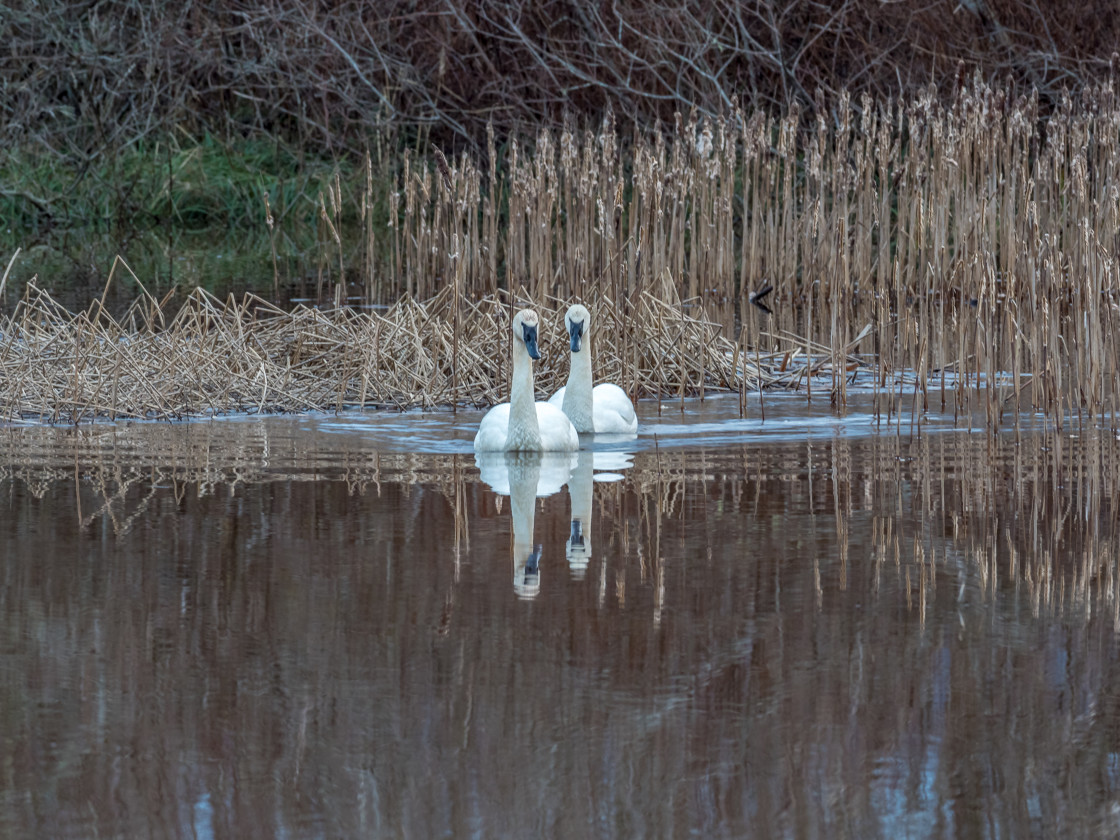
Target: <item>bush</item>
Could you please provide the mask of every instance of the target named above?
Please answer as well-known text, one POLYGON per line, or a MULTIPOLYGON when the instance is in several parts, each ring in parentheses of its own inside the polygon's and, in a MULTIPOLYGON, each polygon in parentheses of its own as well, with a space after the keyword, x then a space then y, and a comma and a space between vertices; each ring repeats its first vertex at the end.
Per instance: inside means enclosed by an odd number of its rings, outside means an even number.
POLYGON ((390 125, 412 132, 429 132, 437 142, 482 144, 489 121, 501 134, 560 122, 564 114, 597 115, 610 106, 623 122, 667 125, 678 110, 718 115, 745 97, 750 105, 812 108, 818 91, 900 97, 932 82, 946 92, 967 76, 1037 88, 1045 105, 1064 87, 1075 90, 1107 73, 1120 40, 1120 19, 1106 0, 962 0, 955 2, 852 0, 831 4, 808 0, 710 0, 686 2, 535 0, 384 0, 380 2, 301 0, 163 2, 44 0, 5 11, 0 27, 7 57, 0 66, 3 138, 82 157, 129 146, 153 133, 213 134, 227 141, 260 132, 326 155, 362 150, 372 129, 390 125))

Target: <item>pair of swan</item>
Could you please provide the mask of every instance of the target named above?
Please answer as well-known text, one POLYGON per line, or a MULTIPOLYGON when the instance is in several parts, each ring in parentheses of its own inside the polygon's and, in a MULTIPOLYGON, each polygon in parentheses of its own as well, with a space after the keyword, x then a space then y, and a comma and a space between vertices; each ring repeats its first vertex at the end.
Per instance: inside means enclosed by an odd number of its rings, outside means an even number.
POLYGON ((497 405, 484 416, 474 440, 475 451, 576 451, 579 446, 578 433, 634 434, 638 427, 633 405, 623 390, 616 385, 604 383, 592 388, 590 348, 585 349, 584 335, 590 325, 590 314, 584 306, 576 304, 568 309, 564 320, 570 336, 571 364, 568 382, 547 402, 535 402, 532 367, 532 360, 541 358, 537 345, 539 320, 535 311, 523 308, 513 318, 513 370, 510 402, 497 405))

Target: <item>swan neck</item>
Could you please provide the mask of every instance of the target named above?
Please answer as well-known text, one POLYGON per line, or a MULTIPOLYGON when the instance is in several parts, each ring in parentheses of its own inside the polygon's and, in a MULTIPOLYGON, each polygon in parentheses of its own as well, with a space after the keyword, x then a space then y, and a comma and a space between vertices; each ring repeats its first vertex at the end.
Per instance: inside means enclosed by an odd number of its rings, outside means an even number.
POLYGON ((532 362, 525 348, 520 342, 515 340, 513 351, 513 368, 511 388, 509 427, 507 433, 507 448, 511 450, 540 449, 540 430, 536 412, 532 362))
POLYGON ((563 404, 563 410, 569 417, 579 432, 593 432, 593 400, 591 350, 589 339, 580 351, 570 354, 570 369, 563 404))

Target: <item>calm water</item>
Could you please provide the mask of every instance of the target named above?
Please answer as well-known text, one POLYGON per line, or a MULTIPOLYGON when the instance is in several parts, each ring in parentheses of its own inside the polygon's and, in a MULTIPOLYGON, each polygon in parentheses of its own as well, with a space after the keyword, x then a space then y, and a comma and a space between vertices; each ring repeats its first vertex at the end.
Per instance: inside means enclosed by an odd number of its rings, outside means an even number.
POLYGON ((575 457, 476 461, 469 444, 480 414, 350 415, 0 431, 0 836, 69 838, 618 837, 1120 837, 1120 509, 1120 444, 1111 432, 1027 430, 994 438, 933 418, 920 437, 877 426, 857 408, 841 419, 798 398, 770 398, 765 419, 739 420, 734 399, 644 406, 639 439, 604 443, 575 457))

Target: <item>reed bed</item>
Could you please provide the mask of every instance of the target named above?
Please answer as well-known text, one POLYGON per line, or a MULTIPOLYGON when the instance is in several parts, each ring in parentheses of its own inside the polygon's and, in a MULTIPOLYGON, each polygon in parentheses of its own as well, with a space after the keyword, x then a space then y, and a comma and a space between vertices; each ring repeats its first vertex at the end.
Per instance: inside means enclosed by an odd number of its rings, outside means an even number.
POLYGON ((938 407, 996 428, 1029 412, 1044 412, 1060 425, 1120 418, 1120 100, 1113 78, 1042 115, 1037 94, 1015 95, 975 80, 942 99, 931 89, 911 101, 823 99, 808 122, 796 106, 779 115, 736 107, 724 119, 679 118, 673 132, 621 134, 609 114, 597 130, 542 130, 531 145, 490 135, 484 162, 426 147, 397 156, 382 142, 370 151, 358 208, 348 207, 340 177, 324 184, 320 205, 320 308, 285 313, 258 298, 220 302, 197 292, 167 324, 157 303, 145 297, 120 321, 98 307, 74 316, 36 289, 3 324, 3 416, 73 422, 92 417, 177 417, 224 411, 275 411, 370 406, 486 405, 505 397, 508 292, 541 307, 551 344, 537 377, 542 393, 553 388, 565 354, 556 346, 559 301, 582 300, 598 313, 597 375, 608 375, 636 396, 702 394, 710 387, 746 393, 770 385, 802 387, 843 407, 853 376, 875 387, 875 413, 890 422, 920 424, 924 410, 938 407), (347 311, 338 305, 355 280, 364 286, 367 304, 389 306, 373 315, 347 311))
POLYGON ((627 301, 660 294, 671 277, 677 294, 732 309, 727 334, 745 351, 771 352, 795 335, 807 356, 827 355, 830 379, 822 388, 841 405, 856 361, 873 366, 881 416, 897 419, 901 388, 910 388, 924 409, 933 404, 998 424, 1024 411, 1043 411, 1056 418, 1116 416, 1120 391, 1116 318, 1120 294, 1120 103, 1113 78, 1042 115, 1037 94, 1016 95, 975 81, 942 98, 932 89, 909 101, 822 98, 810 122, 796 106, 779 115, 737 107, 720 120, 680 117, 671 132, 620 134, 609 114, 597 131, 541 131, 531 145, 490 141, 485 160, 447 160, 437 149, 406 153, 399 168, 372 162, 362 209, 362 242, 335 240, 339 254, 361 254, 363 281, 371 300, 393 300, 402 293, 424 299, 450 284, 469 298, 524 284, 533 299, 605 297, 622 303, 625 324, 627 301), (388 225, 374 226, 367 207, 389 207, 388 225), (753 295, 768 286, 770 315, 750 304, 753 295))
MULTIPOLYGON (((450 287, 426 302, 408 296, 382 312, 299 307, 287 312, 257 297, 221 300, 197 289, 173 316, 166 316, 159 301, 144 295, 121 318, 114 318, 97 303, 79 314, 65 310, 44 291, 33 287, 11 315, 0 317, 0 418, 9 422, 36 421, 76 424, 97 419, 176 419, 236 412, 259 413, 372 407, 397 409, 491 405, 508 399, 510 321, 513 311, 509 295, 499 294, 473 301, 455 295, 450 287)), ((647 292, 626 301, 626 313, 606 295, 594 298, 597 323, 593 329, 596 373, 623 385, 633 397, 683 398, 709 390, 728 390, 796 383, 810 362, 788 363, 791 355, 744 358, 716 324, 684 303, 647 292)), ((547 297, 534 304, 542 316, 542 361, 535 366, 538 392, 544 396, 562 385, 567 375, 568 343, 562 320, 568 302, 547 297)))

